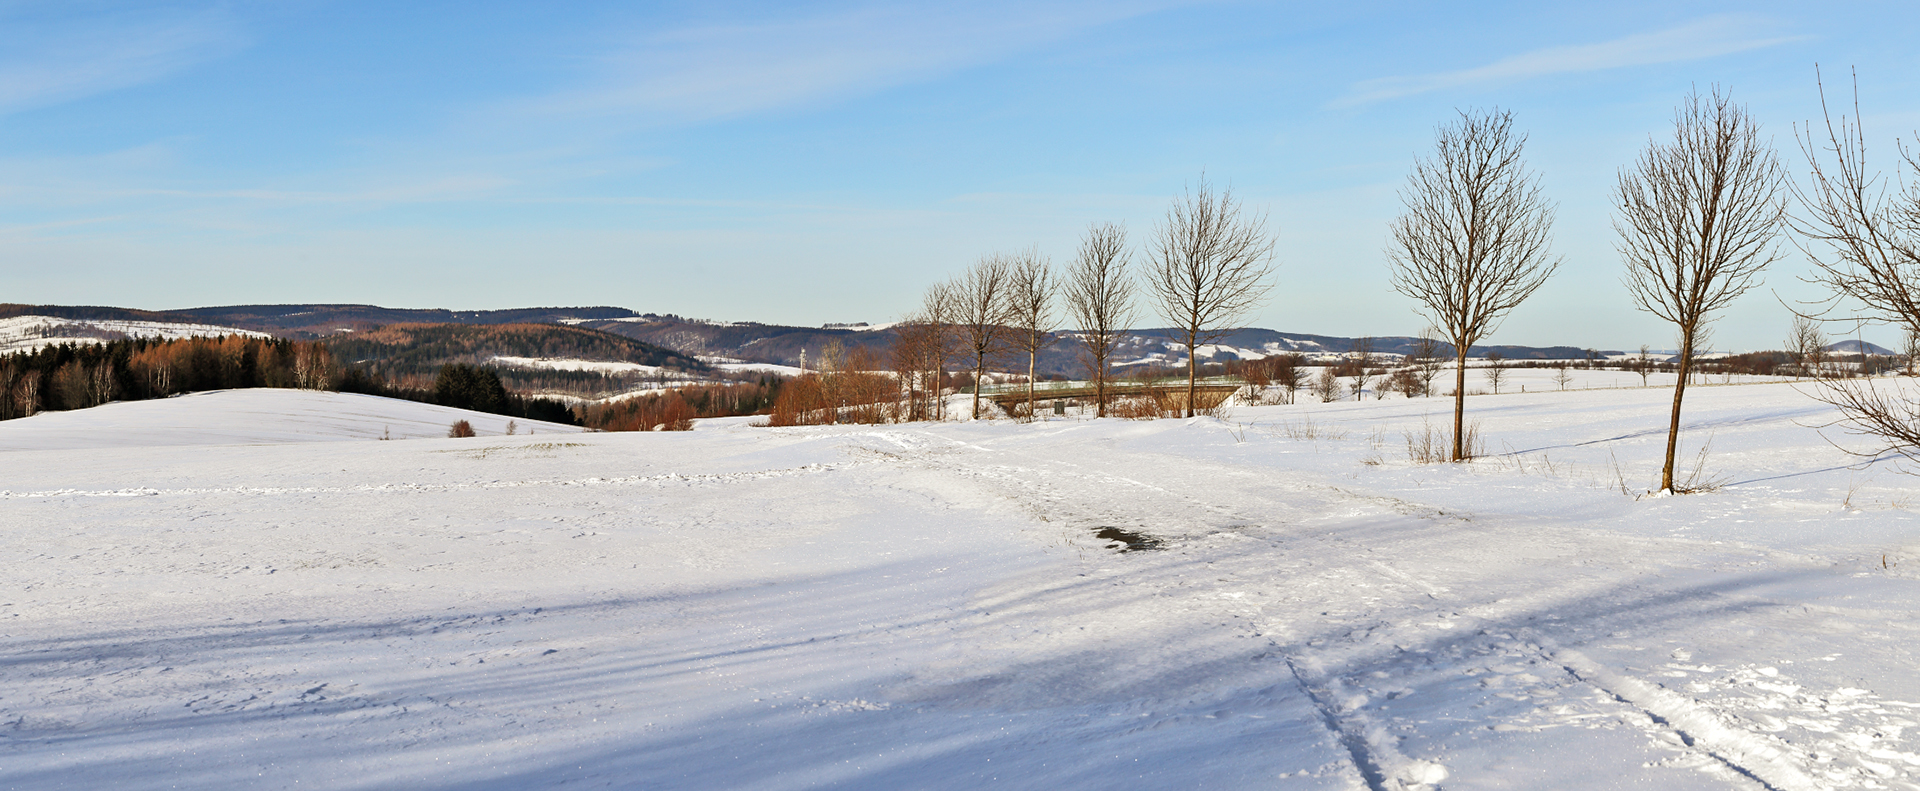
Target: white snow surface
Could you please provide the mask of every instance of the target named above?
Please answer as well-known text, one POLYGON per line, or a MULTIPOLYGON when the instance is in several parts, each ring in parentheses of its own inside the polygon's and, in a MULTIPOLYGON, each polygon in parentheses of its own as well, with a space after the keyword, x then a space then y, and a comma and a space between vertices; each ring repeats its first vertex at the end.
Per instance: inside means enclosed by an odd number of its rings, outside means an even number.
MULTIPOLYGON (((1859 468, 1811 427, 1833 416, 1789 383, 1690 388, 1683 454, 1712 439, 1705 469, 1725 484, 1709 494, 1644 497, 1661 451, 1670 390, 1654 387, 1471 397, 1467 404, 1494 454, 1470 465, 1412 465, 1403 436, 1447 421, 1444 398, 1240 408, 1227 419, 1011 421, 777 429, 706 420, 696 432, 568 435, 179 447, 163 411, 202 412, 236 393, 105 407, 160 410, 95 444, 6 438, 43 417, 1 424, 0 460, 0 788, 799 789, 803 788, 1746 789, 1920 789, 1920 537, 1908 478, 1890 461, 1859 468), (1117 530, 1155 548, 1116 552, 1117 530)), ((265 442, 319 416, 231 410, 224 426, 265 442)))
POLYGON ((140 321, 88 320, 38 316, 18 316, 0 319, 0 355, 35 351, 45 346, 65 343, 94 344, 121 337, 144 337, 170 339, 235 335, 271 337, 264 333, 214 325, 140 321))
POLYGON ((790 377, 798 377, 811 372, 796 366, 777 364, 745 361, 734 358, 711 356, 698 356, 700 360, 719 370, 730 372, 744 372, 767 373, 790 377))
MULTIPOLYGON (((0 422, 0 451, 104 450, 131 447, 219 445, 256 445, 376 439, 444 438, 454 422, 467 419, 478 435, 504 434, 510 421, 519 433, 579 433, 582 428, 367 395, 265 388, 194 393, 161 400, 118 402, 83 410, 46 412, 27 418, 0 422)), ((0 489, 7 488, 8 480, 0 477, 0 489)))
MULTIPOLYGON (((493 356, 490 361, 500 365, 519 368, 573 371, 591 371, 606 374, 656 374, 666 369, 661 367, 622 361, 599 361, 565 358, 531 358, 508 356, 493 356)), ((674 371, 676 378, 684 375, 680 372, 674 371)))

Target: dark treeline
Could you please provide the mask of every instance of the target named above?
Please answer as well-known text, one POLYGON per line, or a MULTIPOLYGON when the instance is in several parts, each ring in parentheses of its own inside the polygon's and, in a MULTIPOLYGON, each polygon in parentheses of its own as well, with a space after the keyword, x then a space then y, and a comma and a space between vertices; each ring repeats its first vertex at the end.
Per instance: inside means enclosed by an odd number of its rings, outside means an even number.
POLYGON ((340 359, 367 365, 371 371, 395 379, 413 375, 433 376, 446 361, 483 365, 493 356, 560 359, 571 358, 617 361, 688 371, 705 371, 709 367, 697 360, 666 348, 604 332, 552 324, 468 325, 460 324, 395 324, 360 334, 330 336, 327 341, 340 359))
POLYGON ((325 343, 233 335, 216 338, 163 339, 135 338, 96 344, 63 344, 47 346, 33 352, 0 356, 0 420, 27 417, 42 411, 83 409, 115 401, 143 400, 211 390, 247 388, 296 388, 369 394, 567 424, 579 424, 569 407, 560 401, 510 394, 493 370, 461 365, 444 365, 429 387, 393 383, 360 367, 343 365, 325 343))

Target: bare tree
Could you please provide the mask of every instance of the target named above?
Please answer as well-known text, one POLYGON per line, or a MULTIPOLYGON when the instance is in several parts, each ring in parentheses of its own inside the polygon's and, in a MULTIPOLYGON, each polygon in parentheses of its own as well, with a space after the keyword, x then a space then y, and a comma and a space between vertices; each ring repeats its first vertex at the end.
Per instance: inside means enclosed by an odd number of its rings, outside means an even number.
POLYGON ((1146 287, 1161 315, 1172 325, 1188 349, 1186 416, 1193 417, 1197 382, 1199 346, 1216 341, 1240 327, 1263 301, 1270 286, 1274 240, 1267 230, 1265 215, 1247 215, 1228 189, 1216 195, 1203 176, 1196 188, 1174 202, 1162 226, 1158 227, 1147 251, 1146 287))
POLYGON ((1286 352, 1273 358, 1272 379, 1286 391, 1287 404, 1293 404, 1298 390, 1305 385, 1305 375, 1302 370, 1303 356, 1297 352, 1286 352))
POLYGON ((950 318, 953 303, 951 284, 942 283, 930 288, 924 297, 921 309, 894 327, 896 341, 892 349, 893 364, 907 401, 905 420, 944 419, 943 379, 948 364, 953 356, 956 338, 950 318))
POLYGON ((1717 88, 1706 97, 1692 91, 1676 112, 1672 142, 1651 142, 1635 164, 1621 171, 1615 196, 1619 216, 1613 224, 1621 239, 1619 250, 1627 269, 1626 283, 1639 308, 1677 325, 1681 349, 1661 481, 1661 491, 1674 492, 1675 459, 1685 387, 1710 316, 1755 286, 1763 269, 1780 255, 1773 244, 1783 220, 1782 172, 1772 148, 1760 139, 1758 122, 1717 88))
MULTIPOLYGON (((1883 323, 1896 325, 1908 334, 1920 334, 1920 156, 1904 145, 1898 146, 1903 171, 1891 182, 1868 170, 1864 132, 1860 122, 1856 76, 1853 116, 1833 117, 1821 85, 1825 135, 1816 136, 1813 127, 1796 131, 1797 140, 1810 168, 1807 186, 1791 185, 1803 212, 1790 219, 1816 269, 1813 281, 1827 287, 1836 303, 1852 302, 1859 310, 1840 319, 1856 324, 1883 323)), ((1897 392, 1879 392, 1870 380, 1851 381, 1834 373, 1822 380, 1822 394, 1815 396, 1839 409, 1852 432, 1878 440, 1878 446, 1860 454, 1877 456, 1891 451, 1920 462, 1920 401, 1897 392)), ((1831 307, 1819 317, 1832 321, 1831 307)))
POLYGON ((1552 380, 1557 386, 1559 390, 1564 391, 1573 378, 1570 367, 1571 363, 1567 361, 1559 361, 1554 366, 1555 372, 1552 376, 1552 380))
POLYGON ((1655 366, 1650 356, 1648 345, 1643 344, 1639 348, 1637 355, 1629 359, 1630 370, 1642 377, 1643 387, 1648 386, 1648 379, 1655 366))
POLYGON ((1787 340, 1788 354, 1800 376, 1819 377, 1825 366, 1825 347, 1828 341, 1818 322, 1805 316, 1796 315, 1790 328, 1790 334, 1787 340))
POLYGON ((1035 390, 1038 354, 1053 342, 1052 334, 1056 327, 1053 306, 1059 283, 1052 271, 1049 262, 1035 251, 1029 251, 1014 259, 1010 270, 1009 311, 1013 331, 1011 339, 1013 347, 1028 355, 1026 418, 1035 418, 1035 390))
POLYGON ((1335 366, 1326 366, 1321 368, 1319 374, 1313 378, 1310 387, 1310 392, 1317 397, 1323 403, 1328 403, 1339 400, 1341 389, 1335 366))
POLYGON ((1427 398, 1433 395, 1432 383, 1445 363, 1440 352, 1440 342, 1432 336, 1438 333, 1430 329, 1417 339, 1411 351, 1410 357, 1416 369, 1416 374, 1420 382, 1420 390, 1427 398))
POLYGON ((1394 289, 1420 303, 1426 314, 1452 343, 1457 357, 1452 461, 1467 460, 1464 416, 1466 359, 1469 349, 1496 329, 1501 319, 1541 287, 1561 262, 1549 254, 1555 209, 1541 196, 1537 176, 1528 172, 1521 154, 1527 138, 1513 130, 1511 113, 1494 111, 1462 114, 1456 122, 1438 128, 1434 155, 1417 161, 1401 196, 1406 211, 1393 222, 1388 256, 1392 263, 1394 289))
POLYGON ((981 259, 951 285, 952 315, 962 346, 973 362, 973 395, 970 417, 977 420, 980 415, 980 392, 988 365, 1003 352, 1009 331, 1007 326, 1012 318, 1010 309, 1013 263, 1009 257, 995 253, 981 259))
POLYGON ((1131 329, 1134 318, 1134 285, 1127 272, 1129 257, 1124 226, 1108 223, 1089 226, 1063 285, 1069 314, 1079 334, 1089 375, 1094 385, 1098 417, 1106 417, 1111 358, 1121 341, 1131 329))
POLYGON ((1507 368, 1501 355, 1496 351, 1489 351, 1486 356, 1488 364, 1483 373, 1495 395, 1499 394, 1501 385, 1504 380, 1507 368))
POLYGON ((1373 376, 1372 366, 1374 361, 1372 351, 1372 338, 1364 337, 1356 340, 1348 361, 1348 373, 1351 378, 1349 386, 1355 401, 1361 401, 1365 392, 1372 382, 1373 376))

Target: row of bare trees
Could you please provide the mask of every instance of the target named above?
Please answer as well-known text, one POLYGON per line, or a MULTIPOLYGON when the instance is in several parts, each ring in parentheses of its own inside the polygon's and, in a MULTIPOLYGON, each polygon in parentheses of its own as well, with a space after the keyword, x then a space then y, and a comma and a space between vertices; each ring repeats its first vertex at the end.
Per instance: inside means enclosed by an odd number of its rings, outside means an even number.
POLYGON ((1188 351, 1185 414, 1193 415, 1201 349, 1238 329, 1265 300, 1273 267, 1274 240, 1264 215, 1248 211, 1229 189, 1217 191, 1204 179, 1175 202, 1144 248, 1139 283, 1134 280, 1133 254, 1124 225, 1097 222, 1086 230, 1072 262, 1060 273, 1038 251, 984 256, 956 278, 929 288, 920 309, 900 326, 894 366, 906 382, 905 397, 924 406, 913 413, 938 418, 941 371, 955 356, 966 363, 974 384, 970 416, 981 415, 981 385, 997 362, 1007 354, 1024 355, 1027 371, 1026 414, 1034 413, 1040 354, 1053 342, 1065 321, 1079 344, 1099 416, 1107 415, 1115 354, 1132 330, 1142 296, 1171 326, 1188 351))
MULTIPOLYGON (((1626 284, 1638 308, 1676 325, 1681 347, 1660 488, 1671 492, 1685 383, 1712 316, 1758 284, 1758 275, 1779 256, 1774 242, 1784 219, 1781 167, 1748 112, 1717 89, 1707 96, 1692 92, 1676 113, 1671 141, 1651 141, 1636 162, 1620 172, 1614 195, 1619 252, 1626 266, 1626 284)), ((1537 176, 1528 171, 1521 156, 1526 136, 1514 132, 1510 112, 1462 113, 1458 121, 1440 129, 1434 155, 1417 162, 1402 196, 1407 211, 1392 225, 1390 254, 1395 289, 1419 302, 1456 348, 1456 379, 1452 459, 1464 460, 1464 361, 1470 346, 1493 330, 1501 319, 1543 285, 1561 261, 1549 252, 1554 207, 1542 197, 1537 176)))
MULTIPOLYGON (((1706 93, 1691 91, 1676 110, 1670 138, 1651 139, 1635 162, 1620 170, 1612 198, 1626 285, 1637 307, 1674 325, 1680 346, 1660 484, 1662 492, 1684 491, 1673 477, 1685 390, 1715 315, 1758 285, 1764 269, 1781 257, 1779 241, 1788 229, 1816 267, 1814 281, 1826 287, 1832 300, 1800 312, 1791 341, 1800 371, 1820 371, 1817 321, 1894 324, 1920 349, 1920 157, 1903 146, 1901 161, 1913 173, 1892 190, 1868 166, 1857 101, 1853 116, 1835 118, 1823 99, 1824 131, 1795 130, 1811 176, 1804 184, 1791 181, 1753 116, 1717 87, 1706 93), (1788 197, 1796 198, 1801 213, 1789 212, 1788 197)), ((1453 460, 1463 460, 1464 363, 1468 348, 1542 285, 1561 261, 1548 252, 1554 211, 1521 158, 1526 136, 1514 132, 1509 112, 1466 113, 1439 130, 1434 154, 1417 162, 1401 195, 1406 211, 1392 224, 1389 251, 1395 289, 1412 298, 1455 346, 1456 372, 1453 460)), ((1892 452, 1920 460, 1920 399, 1875 387, 1872 381, 1817 374, 1823 399, 1838 408, 1853 431, 1881 440, 1868 456, 1892 452)))
MULTIPOLYGON (((1896 323, 1920 345, 1920 178, 1901 179, 1902 189, 1890 192, 1866 164, 1866 145, 1857 118, 1827 116, 1825 133, 1795 132, 1813 176, 1805 186, 1792 183, 1750 112, 1717 88, 1687 95, 1675 113, 1671 137, 1650 140, 1638 159, 1620 170, 1612 198, 1624 281, 1637 307, 1674 325, 1680 348, 1660 488, 1678 492, 1674 471, 1686 384, 1717 314, 1760 283, 1760 275, 1781 255, 1778 242, 1790 225, 1837 303, 1864 307, 1846 316, 1832 308, 1800 314, 1807 319, 1896 323), (1789 215, 1789 193, 1806 211, 1789 215)), ((998 351, 1010 345, 1027 356, 1030 411, 1039 356, 1056 328, 1055 298, 1063 296, 1104 415, 1112 356, 1134 320, 1135 300, 1143 295, 1187 348, 1187 414, 1192 415, 1200 355, 1264 303, 1273 269, 1274 238, 1263 214, 1248 212, 1227 189, 1217 192, 1204 180, 1174 203, 1144 246, 1140 287, 1131 280, 1125 228, 1107 223, 1089 227, 1069 271, 1057 278, 1037 252, 987 256, 955 280, 934 287, 904 335, 897 365, 930 385, 909 391, 936 393, 949 348, 963 351, 974 375, 973 415, 979 416, 979 385, 998 351)), ((1405 211, 1391 224, 1388 251, 1394 289, 1411 298, 1453 349, 1455 372, 1452 460, 1468 458, 1464 412, 1466 354, 1553 275, 1563 259, 1550 252, 1555 211, 1523 156, 1527 136, 1515 130, 1510 112, 1466 112, 1438 129, 1434 153, 1417 160, 1401 195, 1405 211)), ((1881 449, 1920 459, 1920 401, 1832 377, 1824 395, 1860 431, 1886 440, 1881 449)), ((1920 177, 1920 157, 1902 148, 1903 163, 1920 177)), ((1422 391, 1429 392, 1433 371, 1424 371, 1422 391)), ((1395 385, 1413 392, 1414 375, 1395 385)))

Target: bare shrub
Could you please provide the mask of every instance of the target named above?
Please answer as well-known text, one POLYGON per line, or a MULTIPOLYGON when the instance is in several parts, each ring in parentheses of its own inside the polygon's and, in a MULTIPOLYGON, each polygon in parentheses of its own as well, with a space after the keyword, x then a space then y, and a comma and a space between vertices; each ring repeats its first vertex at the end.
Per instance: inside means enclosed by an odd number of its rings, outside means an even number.
POLYGON ((449 438, 470 438, 476 436, 475 430, 469 421, 464 419, 456 421, 452 424, 447 435, 449 438))
POLYGON ((1345 439, 1348 433, 1344 430, 1316 424, 1309 415, 1298 422, 1284 421, 1272 429, 1271 433, 1284 438, 1294 440, 1313 441, 1322 439, 1336 441, 1345 439))
POLYGON ((1436 431, 1429 422, 1423 421, 1422 428, 1419 432, 1408 431, 1404 433, 1410 461, 1415 464, 1421 465, 1445 462, 1450 459, 1449 436, 1445 431, 1436 431))

